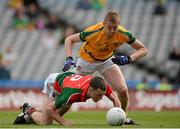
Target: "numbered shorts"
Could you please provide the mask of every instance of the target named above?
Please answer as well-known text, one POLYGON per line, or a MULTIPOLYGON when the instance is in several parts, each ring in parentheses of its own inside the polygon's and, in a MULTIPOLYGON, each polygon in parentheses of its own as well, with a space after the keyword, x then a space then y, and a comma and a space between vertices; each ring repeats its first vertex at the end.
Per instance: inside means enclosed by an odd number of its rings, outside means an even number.
POLYGON ((57 75, 61 74, 59 73, 52 73, 54 74, 50 74, 47 78, 44 83, 44 86, 42 92, 48 96, 49 97, 53 99, 55 98, 56 90, 55 92, 53 85, 54 87, 55 78, 56 80, 57 75))

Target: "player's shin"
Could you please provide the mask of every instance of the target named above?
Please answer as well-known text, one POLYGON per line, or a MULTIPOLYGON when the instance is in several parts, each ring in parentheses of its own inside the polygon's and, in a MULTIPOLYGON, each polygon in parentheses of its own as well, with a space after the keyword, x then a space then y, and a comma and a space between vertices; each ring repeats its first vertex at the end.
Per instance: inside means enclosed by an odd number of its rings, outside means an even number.
POLYGON ((127 110, 129 99, 128 91, 121 91, 121 93, 118 93, 118 97, 120 100, 122 108, 126 113, 127 111, 127 110))

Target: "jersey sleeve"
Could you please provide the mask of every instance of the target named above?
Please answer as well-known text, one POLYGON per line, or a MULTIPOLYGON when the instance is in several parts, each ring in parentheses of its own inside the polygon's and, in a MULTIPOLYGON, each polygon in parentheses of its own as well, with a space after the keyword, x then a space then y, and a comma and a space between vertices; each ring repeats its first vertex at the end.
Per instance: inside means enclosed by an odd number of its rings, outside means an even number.
POLYGON ((103 28, 102 26, 102 28, 95 30, 91 31, 87 30, 80 32, 80 37, 81 41, 86 41, 86 38, 91 35, 102 30, 103 28))
POLYGON ((85 31, 81 31, 79 36, 80 36, 81 41, 84 41, 82 42, 86 41, 86 35, 89 33, 85 31))
POLYGON ((106 87, 106 91, 105 96, 107 96, 107 97, 111 95, 112 93, 112 89, 107 83, 106 87))
POLYGON ((85 42, 86 41, 86 37, 91 34, 92 30, 93 31, 91 26, 88 27, 82 31, 81 31, 79 36, 80 36, 81 41, 85 42))
POLYGON ((127 35, 129 39, 130 40, 126 43, 130 44, 134 43, 136 39, 132 33, 128 31, 129 32, 126 32, 127 35))
POLYGON ((91 35, 102 30, 103 28, 103 24, 101 23, 100 23, 90 26, 84 30, 80 32, 80 36, 79 34, 81 41, 84 41, 82 42, 86 41, 86 38, 91 35))
POLYGON ((122 34, 124 35, 125 38, 126 36, 125 40, 126 38, 125 42, 129 44, 130 44, 134 43, 136 39, 134 35, 129 31, 123 27, 119 25, 118 27, 118 31, 122 34))
POLYGON ((59 108, 65 105, 66 104, 71 104, 75 102, 78 102, 79 100, 79 99, 81 92, 79 89, 69 88, 64 88, 62 91, 62 93, 56 96, 55 100, 55 104, 56 108, 59 108))

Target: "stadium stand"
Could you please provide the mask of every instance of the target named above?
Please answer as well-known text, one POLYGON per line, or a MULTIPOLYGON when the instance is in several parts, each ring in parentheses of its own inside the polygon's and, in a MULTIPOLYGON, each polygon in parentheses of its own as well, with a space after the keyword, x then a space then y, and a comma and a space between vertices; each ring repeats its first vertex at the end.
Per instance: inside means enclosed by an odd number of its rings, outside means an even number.
MULTIPOLYGON (((78 0, 39 0, 39 3, 42 9, 46 9, 52 13, 58 15, 59 18, 64 21, 68 24, 76 26, 80 31, 89 25, 90 25, 103 20, 105 13, 111 10, 115 10, 119 12, 121 17, 121 24, 126 28, 134 33, 140 39, 141 39, 149 51, 148 55, 143 59, 133 64, 121 67, 127 80, 141 80, 145 77, 149 80, 157 80, 159 74, 165 74, 167 78, 171 80, 176 77, 179 65, 177 61, 171 61, 169 58, 169 52, 171 51, 172 43, 175 43, 180 49, 180 23, 180 8, 178 2, 172 0, 167 2, 167 14, 162 16, 157 16, 153 15, 153 10, 155 3, 153 0, 149 1, 141 0, 104 0, 105 2, 101 10, 97 10, 91 9, 85 10, 77 8, 78 0)), ((8 2, 5 0, 1 0, 0 7, 0 48, 3 48, 7 45, 12 45, 14 49, 18 52, 19 56, 17 61, 16 66, 12 71, 12 75, 14 79, 25 80, 39 80, 43 79, 50 73, 56 72, 60 72, 63 66, 65 55, 63 46, 49 50, 44 48, 41 42, 41 40, 45 32, 37 30, 36 29, 31 32, 27 30, 21 30, 21 31, 12 29, 8 26, 13 17, 13 11, 5 6, 8 2)), ((62 39, 62 29, 52 33, 58 40, 62 39)), ((129 47, 125 46, 118 51, 127 52, 131 52, 132 51, 129 47)), ((76 53, 80 45, 76 45, 73 53, 76 53)))

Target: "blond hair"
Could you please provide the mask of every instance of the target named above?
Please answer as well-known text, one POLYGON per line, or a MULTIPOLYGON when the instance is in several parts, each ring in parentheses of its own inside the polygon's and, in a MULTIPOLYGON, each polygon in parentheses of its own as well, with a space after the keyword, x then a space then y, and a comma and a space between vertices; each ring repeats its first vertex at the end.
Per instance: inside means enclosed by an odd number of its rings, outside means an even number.
POLYGON ((114 11, 110 11, 112 12, 108 12, 105 17, 104 21, 106 22, 107 21, 111 21, 109 22, 116 23, 120 18, 120 17, 118 13, 114 11))

